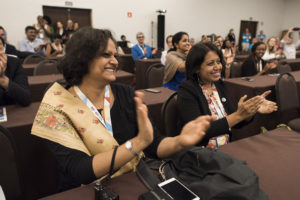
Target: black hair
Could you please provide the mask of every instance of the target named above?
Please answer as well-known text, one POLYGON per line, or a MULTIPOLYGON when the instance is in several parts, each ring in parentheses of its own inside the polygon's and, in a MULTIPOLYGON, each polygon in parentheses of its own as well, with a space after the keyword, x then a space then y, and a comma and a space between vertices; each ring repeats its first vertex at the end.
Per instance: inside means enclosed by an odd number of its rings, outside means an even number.
POLYGON ((225 69, 225 65, 222 53, 214 44, 210 43, 203 43, 199 42, 193 46, 187 56, 186 63, 186 79, 188 80, 192 80, 198 83, 199 83, 199 77, 197 72, 198 72, 208 52, 212 51, 216 53, 219 57, 222 64, 222 69, 225 69))
POLYGON ((26 26, 25 31, 26 32, 29 30, 35 30, 36 32, 36 28, 32 26, 26 26))
POLYGON ((51 25, 52 21, 50 17, 48 16, 43 16, 43 19, 47 21, 49 25, 51 25))
POLYGON ((72 38, 67 42, 66 50, 66 54, 64 58, 58 66, 59 70, 62 71, 64 77, 67 82, 70 86, 77 85, 81 83, 83 78, 89 71, 89 65, 91 61, 104 53, 107 47, 108 41, 110 38, 115 42, 114 38, 109 30, 97 29, 89 27, 84 27, 79 30, 73 34, 72 38))
POLYGON ((177 50, 175 44, 178 44, 181 39, 183 35, 185 35, 190 36, 185 32, 178 32, 174 35, 173 36, 172 40, 173 48, 171 48, 168 52, 172 51, 176 51, 177 50))
POLYGON ((0 25, 0 30, 1 28, 4 32, 6 30, 1 26, 0 25))
POLYGON ((122 40, 122 38, 127 37, 125 35, 121 35, 120 39, 122 40))
POLYGON ((252 47, 251 52, 252 56, 255 56, 255 52, 258 46, 262 44, 264 44, 266 47, 266 44, 264 42, 260 41, 258 42, 256 42, 252 47))

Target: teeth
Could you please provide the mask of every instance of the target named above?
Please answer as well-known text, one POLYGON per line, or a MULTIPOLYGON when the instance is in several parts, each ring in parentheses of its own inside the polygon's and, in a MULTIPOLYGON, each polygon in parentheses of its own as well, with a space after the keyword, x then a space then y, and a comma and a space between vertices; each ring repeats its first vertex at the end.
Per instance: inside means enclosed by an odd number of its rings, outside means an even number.
POLYGON ((113 69, 104 69, 110 72, 113 72, 115 70, 113 69))

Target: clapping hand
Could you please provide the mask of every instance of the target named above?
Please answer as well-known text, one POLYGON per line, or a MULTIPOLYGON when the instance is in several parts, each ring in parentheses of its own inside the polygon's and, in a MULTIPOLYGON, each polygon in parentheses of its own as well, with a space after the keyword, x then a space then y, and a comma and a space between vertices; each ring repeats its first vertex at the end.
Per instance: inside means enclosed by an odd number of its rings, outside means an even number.
POLYGON ((258 111, 261 114, 267 114, 271 113, 275 111, 277 111, 278 107, 276 103, 272 101, 266 100, 268 99, 264 98, 272 92, 269 90, 265 92, 261 95, 264 99, 264 100, 260 105, 258 111))

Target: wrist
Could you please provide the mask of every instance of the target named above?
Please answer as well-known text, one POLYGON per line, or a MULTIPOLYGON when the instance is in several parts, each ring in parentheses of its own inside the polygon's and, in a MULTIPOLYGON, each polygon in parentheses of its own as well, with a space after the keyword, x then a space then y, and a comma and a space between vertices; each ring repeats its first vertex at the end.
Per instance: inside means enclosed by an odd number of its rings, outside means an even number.
POLYGON ((236 120, 236 121, 240 122, 248 118, 249 116, 246 115, 238 112, 235 112, 232 114, 233 116, 236 120))

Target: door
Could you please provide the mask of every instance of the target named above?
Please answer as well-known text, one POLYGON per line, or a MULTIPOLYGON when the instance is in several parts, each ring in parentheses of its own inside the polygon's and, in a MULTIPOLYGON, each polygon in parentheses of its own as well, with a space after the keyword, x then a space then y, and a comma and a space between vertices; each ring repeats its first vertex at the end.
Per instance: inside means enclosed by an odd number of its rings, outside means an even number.
MULTIPOLYGON (((252 37, 252 38, 256 37, 257 30, 257 26, 258 22, 256 21, 249 21, 241 20, 239 36, 239 51, 241 51, 242 47, 241 48, 242 39, 242 35, 245 31, 247 27, 248 28, 250 33, 251 33, 252 37)), ((250 43, 252 41, 251 39, 250 43)))
POLYGON ((50 17, 52 21, 52 25, 56 31, 56 23, 57 21, 61 21, 64 25, 66 28, 67 20, 71 19, 73 22, 77 22, 79 23, 79 27, 91 26, 91 9, 81 9, 75 8, 61 7, 43 6, 43 14, 50 17))

